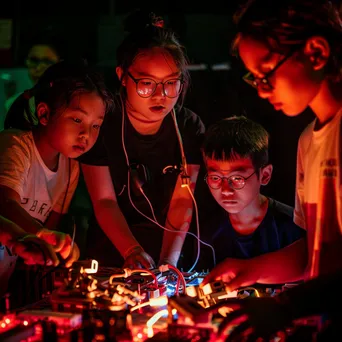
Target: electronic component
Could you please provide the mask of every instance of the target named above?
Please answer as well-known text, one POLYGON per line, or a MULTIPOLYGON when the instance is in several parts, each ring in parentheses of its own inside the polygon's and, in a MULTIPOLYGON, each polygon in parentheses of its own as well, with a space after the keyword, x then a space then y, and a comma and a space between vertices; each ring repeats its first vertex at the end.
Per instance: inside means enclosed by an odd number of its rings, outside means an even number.
POLYGON ((36 337, 38 334, 37 323, 19 319, 15 314, 4 315, 0 320, 0 341, 5 342, 13 342, 26 340, 30 338, 36 337))
POLYGON ((14 342, 26 340, 35 336, 36 336, 36 324, 29 324, 25 325, 23 324, 19 324, 12 328, 2 332, 0 328, 0 340, 3 342, 14 342))
POLYGON ((185 295, 178 296, 170 297, 168 308, 169 312, 168 319, 168 326, 167 330, 169 341, 190 341, 194 340, 204 342, 215 341, 216 328, 212 324, 212 314, 203 309, 196 299, 185 295))
MULTIPOLYGON (((84 342, 113 340, 138 342, 151 341, 188 341, 209 342, 218 341, 217 332, 218 323, 225 317, 227 312, 223 310, 225 300, 233 297, 241 299, 252 296, 273 296, 281 290, 281 286, 276 289, 272 287, 258 288, 251 287, 243 288, 238 291, 229 292, 225 283, 218 281, 198 286, 207 274, 198 272, 184 273, 172 266, 166 265, 157 270, 100 268, 95 260, 75 262, 70 270, 61 270, 57 278, 58 288, 42 301, 36 303, 20 313, 6 316, 0 322, 0 341, 12 342, 32 337, 30 341, 69 342, 73 341, 84 342)), ((315 328, 312 322, 302 321, 303 326, 311 325, 315 328)))
POLYGON ((237 291, 229 292, 225 284, 220 280, 214 282, 206 284, 207 285, 197 287, 193 286, 189 286, 186 291, 187 295, 193 298, 196 298, 197 301, 202 307, 207 308, 215 304, 219 301, 224 299, 237 297, 237 291))
POLYGON ((181 295, 179 296, 175 296, 170 298, 168 307, 169 311, 169 316, 172 317, 172 310, 176 308, 178 316, 177 320, 183 323, 200 324, 209 324, 211 317, 211 313, 206 312, 196 299, 193 298, 186 295, 181 295))
POLYGON ((49 320, 55 322, 59 327, 75 329, 81 327, 82 323, 82 314, 77 314, 60 312, 41 310, 26 310, 21 312, 17 315, 17 319, 20 319, 21 321, 36 322, 42 320, 49 320))

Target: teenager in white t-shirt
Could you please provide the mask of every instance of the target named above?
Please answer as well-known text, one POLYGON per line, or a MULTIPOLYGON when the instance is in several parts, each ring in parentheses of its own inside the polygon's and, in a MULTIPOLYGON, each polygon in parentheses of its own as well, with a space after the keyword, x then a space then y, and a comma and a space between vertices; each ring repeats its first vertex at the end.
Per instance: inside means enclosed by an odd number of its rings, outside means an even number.
POLYGON ((340 301, 333 296, 324 296, 324 300, 319 299, 325 290, 334 289, 341 284, 342 268, 341 158, 342 64, 342 23, 337 9, 327 0, 314 1, 302 0, 256 0, 248 2, 238 17, 238 34, 233 45, 249 72, 244 79, 257 90, 259 96, 269 101, 276 110, 281 110, 288 116, 297 116, 309 106, 317 117, 301 135, 298 146, 297 165, 296 200, 294 221, 307 231, 307 237, 281 250, 248 260, 228 259, 214 269, 205 282, 212 281, 218 277, 227 278, 229 288, 232 289, 256 283, 274 284, 302 280, 312 280, 290 291, 286 291, 275 299, 269 298, 259 301, 239 302, 240 310, 227 318, 223 328, 230 329, 232 323, 242 323, 231 336, 232 340, 240 334, 251 335, 251 340, 255 340, 258 336, 269 337, 278 330, 282 329, 294 319, 310 314, 339 313, 340 301))
POLYGON ((79 173, 79 165, 75 159, 89 150, 95 143, 106 112, 112 104, 112 99, 104 84, 102 78, 83 63, 71 63, 64 61, 51 66, 42 76, 34 87, 19 97, 12 106, 8 115, 10 129, 0 132, 0 214, 18 225, 27 232, 32 233, 52 245, 65 261, 67 268, 80 256, 78 248, 69 235, 56 231, 62 215, 66 213, 77 184, 79 173), (30 112, 28 101, 34 96, 36 107, 35 113, 30 112), (35 120, 30 120, 34 117, 38 118, 39 124, 34 126, 35 120))

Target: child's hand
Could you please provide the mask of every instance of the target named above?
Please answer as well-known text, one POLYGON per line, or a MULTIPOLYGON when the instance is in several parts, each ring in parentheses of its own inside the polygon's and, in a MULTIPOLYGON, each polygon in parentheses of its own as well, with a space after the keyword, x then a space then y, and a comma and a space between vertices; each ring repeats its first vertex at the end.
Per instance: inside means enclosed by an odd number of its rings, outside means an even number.
POLYGON ((242 287, 249 286, 256 283, 260 278, 258 266, 254 263, 252 259, 247 260, 228 258, 222 262, 215 267, 204 280, 202 284, 204 285, 208 283, 213 282, 218 279, 223 279, 221 280, 227 284, 229 291, 232 291, 242 287))
POLYGON ((124 268, 132 268, 130 269, 139 268, 144 268, 149 269, 156 268, 155 264, 152 258, 145 252, 144 251, 142 247, 137 247, 132 250, 132 252, 125 258, 124 268))
POLYGON ((11 248, 12 252, 22 258, 27 265, 34 265, 34 264, 50 266, 57 266, 59 262, 58 258, 52 246, 34 235, 26 235, 21 238, 14 241, 11 248))
POLYGON ((78 260, 80 253, 78 247, 72 240, 70 235, 64 233, 43 228, 43 229, 38 232, 37 236, 46 242, 52 245, 55 251, 60 254, 63 259, 65 259, 66 267, 70 267, 74 261, 78 260))
POLYGON ((72 266, 73 262, 77 261, 78 260, 80 256, 80 252, 78 247, 76 243, 74 243, 72 247, 71 245, 70 248, 62 254, 63 253, 60 253, 61 255, 65 260, 65 266, 68 268, 72 266))
POLYGON ((233 312, 227 315, 219 326, 218 331, 218 336, 225 336, 225 332, 229 332, 228 337, 225 341, 254 341, 265 340, 269 341, 277 332, 284 331, 290 324, 293 318, 290 309, 279 301, 276 297, 266 297, 262 298, 247 298, 243 300, 239 299, 229 299, 225 302, 225 306, 234 310, 233 312))
POLYGON ((171 257, 169 258, 165 257, 167 258, 164 258, 160 260, 159 261, 157 267, 158 265, 158 269, 161 266, 166 265, 170 265, 176 267, 177 267, 177 261, 173 260, 175 259, 171 257))

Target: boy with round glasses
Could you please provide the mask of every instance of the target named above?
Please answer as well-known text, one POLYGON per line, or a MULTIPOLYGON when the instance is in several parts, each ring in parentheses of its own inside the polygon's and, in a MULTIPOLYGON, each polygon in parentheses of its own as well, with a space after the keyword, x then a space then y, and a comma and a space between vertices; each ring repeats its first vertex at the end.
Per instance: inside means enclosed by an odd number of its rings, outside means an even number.
MULTIPOLYGON (((292 243, 305 235, 305 231, 293 223, 293 208, 260 194, 260 187, 269 183, 272 173, 272 166, 268 160, 268 133, 262 126, 244 117, 240 116, 228 118, 220 121, 209 128, 206 134, 202 149, 204 160, 207 170, 205 178, 211 193, 216 201, 221 207, 215 215, 211 215, 210 222, 210 237, 208 242, 215 248, 217 262, 222 261, 226 258, 246 259, 280 249, 292 243)), ((226 263, 232 261, 227 259, 226 263)))

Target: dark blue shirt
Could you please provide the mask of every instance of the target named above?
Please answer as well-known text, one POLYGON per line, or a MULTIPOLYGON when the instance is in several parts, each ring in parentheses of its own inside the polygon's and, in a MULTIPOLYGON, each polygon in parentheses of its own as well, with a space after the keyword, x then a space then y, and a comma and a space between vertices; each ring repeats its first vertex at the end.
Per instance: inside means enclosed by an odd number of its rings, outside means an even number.
MULTIPOLYGON (((275 251, 287 246, 299 239, 305 236, 306 232, 293 222, 293 208, 269 198, 268 208, 264 218, 256 230, 251 235, 242 235, 236 232, 229 219, 229 214, 222 208, 218 206, 215 210, 215 214, 211 214, 204 225, 203 221, 201 229, 202 233, 201 239, 213 246, 215 250, 217 264, 227 258, 248 259, 263 254, 275 251)), ((210 249, 202 246, 203 254, 200 265, 204 268, 212 268, 212 259, 210 249)))

